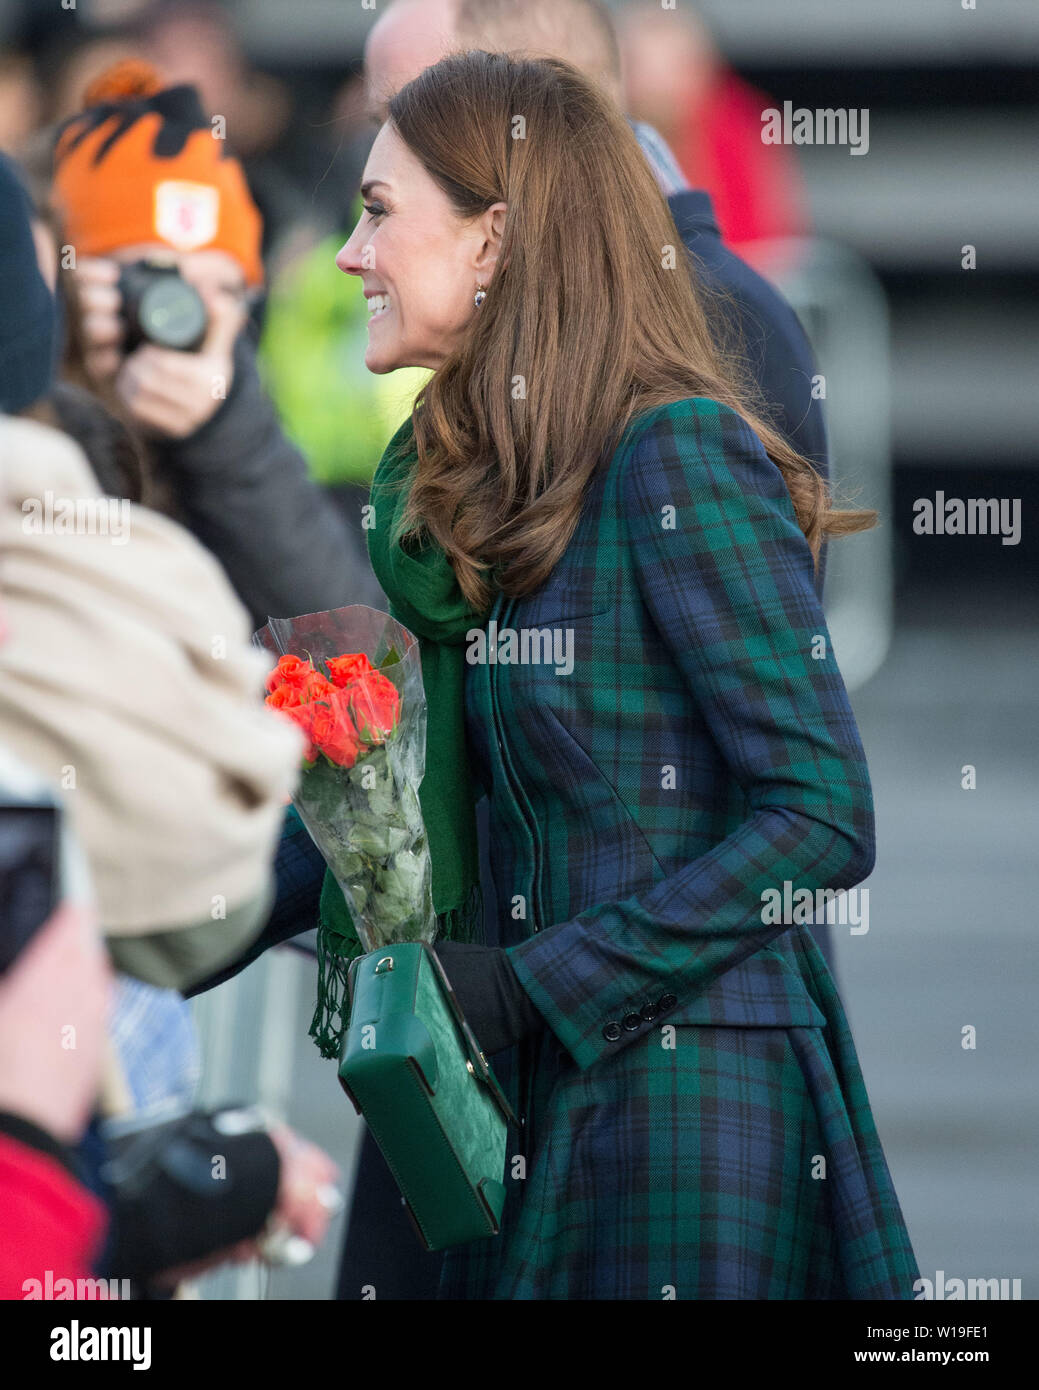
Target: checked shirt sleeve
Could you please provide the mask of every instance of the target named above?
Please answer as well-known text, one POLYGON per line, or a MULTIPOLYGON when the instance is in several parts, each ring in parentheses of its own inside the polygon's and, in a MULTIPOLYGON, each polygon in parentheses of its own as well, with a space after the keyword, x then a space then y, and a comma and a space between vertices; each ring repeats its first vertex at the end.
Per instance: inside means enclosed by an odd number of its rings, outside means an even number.
POLYGON ((509 950, 510 961, 532 1000, 581 1069, 617 1051, 635 1035, 604 1039, 603 1023, 663 991, 683 1006, 791 925, 761 923, 763 890, 847 888, 867 877, 874 863, 873 805, 865 757, 814 585, 811 555, 779 471, 738 414, 710 400, 679 401, 654 413, 623 461, 622 496, 635 575, 646 611, 747 802, 747 820, 714 847, 650 887, 622 901, 597 905, 509 950))

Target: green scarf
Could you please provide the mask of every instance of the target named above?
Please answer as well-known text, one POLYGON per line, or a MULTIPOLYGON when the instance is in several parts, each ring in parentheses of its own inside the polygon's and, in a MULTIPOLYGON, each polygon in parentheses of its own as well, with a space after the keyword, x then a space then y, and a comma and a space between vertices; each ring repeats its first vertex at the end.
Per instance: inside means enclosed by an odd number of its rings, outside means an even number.
MULTIPOLYGON (((396 533, 407 495, 407 483, 418 460, 410 417, 393 436, 376 470, 370 496, 374 524, 366 535, 373 570, 390 602, 389 614, 418 636, 427 709, 426 760, 419 796, 431 857, 433 906, 438 918, 438 937, 469 942, 479 937, 482 917, 474 791, 468 761, 463 706, 466 633, 487 620, 470 608, 459 587, 451 563, 441 549, 429 542, 416 551, 403 548, 396 533)), ((349 961, 363 952, 341 891, 330 871, 326 871, 320 899, 318 1004, 310 1031, 324 1057, 337 1057, 340 1032, 345 1025, 346 977, 349 961)))

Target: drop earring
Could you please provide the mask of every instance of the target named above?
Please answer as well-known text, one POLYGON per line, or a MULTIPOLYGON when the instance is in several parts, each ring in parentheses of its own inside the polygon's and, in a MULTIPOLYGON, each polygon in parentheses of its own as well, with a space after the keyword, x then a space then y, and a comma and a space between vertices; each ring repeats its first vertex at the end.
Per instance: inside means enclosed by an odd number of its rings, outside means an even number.
POLYGON ((475 305, 478 309, 482 305, 486 298, 486 291, 483 286, 478 284, 478 286, 474 298, 475 305))

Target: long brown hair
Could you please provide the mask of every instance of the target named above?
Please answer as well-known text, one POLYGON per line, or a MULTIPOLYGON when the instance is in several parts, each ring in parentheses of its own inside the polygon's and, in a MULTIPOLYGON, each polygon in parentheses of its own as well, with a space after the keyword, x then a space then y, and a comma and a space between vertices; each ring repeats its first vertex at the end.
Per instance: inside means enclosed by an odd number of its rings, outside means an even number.
POLYGON ((413 415, 418 462, 402 518, 401 535, 425 533, 448 553, 465 597, 478 612, 485 609, 497 584, 511 597, 531 592, 544 582, 567 547, 578 522, 587 481, 634 414, 692 396, 710 397, 736 410, 755 432, 785 480, 799 524, 817 561, 823 537, 847 534, 875 525, 876 512, 833 510, 825 481, 764 418, 735 361, 721 351, 692 278, 674 222, 633 133, 618 108, 575 68, 555 59, 532 61, 475 51, 446 57, 400 90, 389 104, 389 118, 401 138, 465 219, 478 216, 501 200, 508 205, 498 262, 485 300, 464 339, 419 393, 413 415))

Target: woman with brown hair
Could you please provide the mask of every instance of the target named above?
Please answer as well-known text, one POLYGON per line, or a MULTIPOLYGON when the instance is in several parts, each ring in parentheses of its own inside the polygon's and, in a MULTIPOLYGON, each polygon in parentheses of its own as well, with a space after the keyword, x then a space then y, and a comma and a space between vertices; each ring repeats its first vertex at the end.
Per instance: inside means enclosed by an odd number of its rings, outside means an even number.
MULTIPOLYGON (((766 423, 716 348, 665 203, 628 125, 597 89, 567 65, 476 52, 444 59, 395 96, 364 173, 365 213, 336 263, 362 278, 371 313, 367 366, 376 373, 416 364, 435 372, 385 453, 372 486, 368 549, 395 616, 419 634, 430 718, 422 803, 429 831, 435 904, 449 939, 438 949, 470 1020, 522 1116, 505 1179, 509 1192, 500 1236, 448 1251, 439 1295, 450 1298, 607 1299, 911 1298, 916 1267, 840 1002, 825 964, 797 912, 777 921, 764 907, 773 896, 853 887, 874 865, 873 807, 865 758, 812 580, 821 540, 873 525, 874 514, 835 510, 822 480, 766 423), (474 802, 481 786, 489 797, 498 945, 473 945, 479 898, 474 802)), ((324 893, 325 931, 345 930, 333 892, 324 893)))

